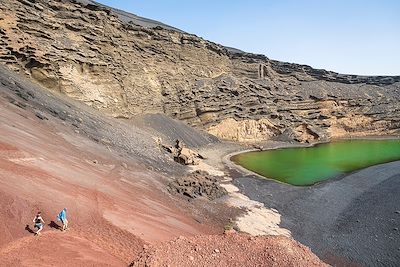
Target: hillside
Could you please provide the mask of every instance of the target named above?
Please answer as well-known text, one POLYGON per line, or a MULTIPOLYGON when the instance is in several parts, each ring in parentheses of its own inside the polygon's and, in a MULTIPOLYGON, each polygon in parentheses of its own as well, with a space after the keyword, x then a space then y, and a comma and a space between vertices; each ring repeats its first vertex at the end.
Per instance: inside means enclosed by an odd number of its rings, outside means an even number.
POLYGON ((231 155, 251 149, 270 149, 299 146, 342 138, 400 135, 400 76, 357 76, 316 69, 309 66, 272 60, 266 56, 248 53, 212 42, 160 22, 101 5, 91 0, 2 0, 0 7, 0 216, 5 221, 0 227, 0 266, 327 266, 323 261, 336 266, 356 264, 373 265, 379 261, 388 265, 398 263, 398 214, 400 161, 375 166, 308 187, 296 187, 260 177, 236 167, 229 159, 231 155), (40 209, 46 222, 42 236, 33 236, 32 218, 40 209), (68 207, 70 230, 61 233, 56 216, 63 207, 68 207), (186 150, 185 158, 196 155, 195 165, 184 166, 177 153, 186 150))
MULTIPOLYGON (((263 262, 264 256, 280 265, 302 265, 325 266, 322 262, 304 246, 287 237, 250 239, 247 235, 238 234, 230 237, 222 235, 224 227, 241 212, 220 200, 210 201, 204 198, 192 200, 167 193, 167 184, 175 178, 187 175, 188 169, 173 160, 169 154, 163 152, 153 138, 162 136, 166 141, 180 138, 193 146, 202 146, 216 141, 210 136, 169 118, 161 116, 147 116, 128 123, 104 115, 79 102, 69 99, 63 95, 50 93, 0 66, 0 216, 8 222, 0 226, 0 266, 126 266, 132 263, 139 266, 158 266, 156 262, 152 263, 145 260, 155 253, 164 253, 162 249, 174 243, 173 239, 184 240, 183 235, 191 239, 190 244, 198 243, 202 251, 192 252, 191 256, 174 251, 173 260, 183 266, 193 257, 209 257, 208 261, 212 260, 216 244, 221 250, 219 261, 234 263, 235 250, 221 249, 228 245, 242 247, 245 240, 247 252, 259 255, 247 264, 263 262), (41 236, 34 236, 32 220, 37 211, 42 212, 45 223, 41 236), (69 230, 65 233, 60 231, 61 223, 56 220, 56 216, 63 207, 68 207, 69 230), (286 251, 277 251, 277 243, 285 245, 286 251), (259 251, 260 246, 271 248, 264 254, 259 251), (159 125, 168 125, 157 131, 159 125)), ((173 248, 185 250, 191 249, 184 243, 173 248)), ((190 266, 203 266, 204 261, 198 260, 190 266)), ((163 258, 157 257, 158 261, 169 260, 167 255, 163 258)))
POLYGON ((90 1, 50 1, 6 0, 0 8, 0 61, 12 69, 26 76, 50 90, 60 92, 118 118, 130 118, 141 113, 162 113, 184 121, 225 139, 244 141, 260 141, 272 139, 292 140, 307 142, 353 136, 378 135, 398 133, 399 125, 400 76, 386 77, 376 77, 345 75, 323 70, 314 69, 308 66, 274 61, 262 55, 242 53, 153 21, 144 23, 142 18, 98 5, 90 1))
MULTIPOLYGON (((195 215, 190 206, 168 194, 165 189, 169 179, 186 173, 185 169, 159 150, 151 135, 136 127, 108 118, 89 108, 59 95, 53 95, 0 67, 0 216, 7 219, 8 223, 0 226, 0 266, 30 266, 38 264, 42 266, 53 266, 61 263, 78 266, 101 264, 108 266, 123 266, 132 261, 142 250, 144 244, 165 241, 180 235, 216 234, 228 218, 221 213, 221 221, 215 220, 212 211, 199 207, 195 215), (38 210, 42 211, 46 223, 42 239, 38 240, 33 235, 32 218, 38 210), (58 230, 60 223, 56 219, 56 215, 64 206, 69 208, 70 231, 65 235, 58 230)), ((214 213, 219 210, 215 204, 214 213)), ((191 136, 197 136, 194 130, 191 136)))

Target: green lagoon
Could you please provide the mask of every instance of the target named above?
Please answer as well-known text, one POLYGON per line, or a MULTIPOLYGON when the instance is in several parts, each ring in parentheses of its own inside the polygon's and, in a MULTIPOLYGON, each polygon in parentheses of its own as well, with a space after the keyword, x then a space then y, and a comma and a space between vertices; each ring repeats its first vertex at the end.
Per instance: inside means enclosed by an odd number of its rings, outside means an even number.
POLYGON ((314 184, 342 174, 365 168, 370 166, 393 161, 400 160, 400 139, 394 140, 353 140, 341 141, 318 145, 306 148, 286 148, 256 152, 250 152, 236 155, 231 158, 232 161, 241 166, 265 177, 286 183, 299 186, 305 186, 314 184))

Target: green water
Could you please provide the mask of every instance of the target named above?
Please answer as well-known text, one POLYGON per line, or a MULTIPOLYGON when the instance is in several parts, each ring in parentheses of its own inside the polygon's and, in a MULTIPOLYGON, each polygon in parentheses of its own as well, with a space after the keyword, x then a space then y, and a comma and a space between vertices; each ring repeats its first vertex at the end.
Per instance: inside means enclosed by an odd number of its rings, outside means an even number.
POLYGON ((302 186, 315 184, 316 183, 339 175, 370 166, 391 161, 400 160, 400 139, 395 140, 352 140, 329 143, 307 148, 289 148, 256 152, 250 152, 237 155, 232 157, 231 160, 247 169, 266 177, 290 184, 302 186))

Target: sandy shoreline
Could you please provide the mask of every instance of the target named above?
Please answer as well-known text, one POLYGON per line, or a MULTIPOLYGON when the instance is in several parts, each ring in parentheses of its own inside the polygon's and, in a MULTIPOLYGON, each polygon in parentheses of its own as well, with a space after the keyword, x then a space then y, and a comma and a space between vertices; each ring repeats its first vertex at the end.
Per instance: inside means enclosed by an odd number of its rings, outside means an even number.
POLYGON ((232 178, 224 172, 219 170, 215 167, 203 162, 198 165, 191 166, 191 171, 201 170, 206 171, 210 174, 215 176, 220 177, 221 181, 220 185, 227 190, 228 194, 225 198, 224 203, 231 207, 238 208, 246 211, 245 213, 237 217, 233 223, 241 231, 255 236, 262 235, 280 235, 290 237, 291 235, 290 230, 280 227, 281 221, 281 216, 277 210, 268 208, 263 203, 252 200, 248 197, 240 192, 239 188, 232 183, 232 178))
MULTIPOLYGON (((234 155, 250 151, 258 151, 244 146, 224 144, 217 146, 219 161, 213 158, 207 162, 216 167, 224 166, 224 170, 234 177, 232 183, 240 190, 235 192, 245 195, 249 200, 261 203, 266 210, 276 212, 275 217, 279 216, 279 221, 275 220, 276 226, 291 233, 295 239, 308 246, 321 258, 331 264, 343 264, 351 262, 366 265, 376 264, 378 262, 393 265, 400 263, 398 252, 400 241, 399 233, 395 230, 400 223, 400 216, 396 212, 400 207, 394 205, 400 201, 400 185, 400 161, 392 162, 373 166, 344 175, 339 179, 335 179, 307 187, 297 187, 262 178, 258 175, 235 164, 228 159, 234 155), (371 218, 368 211, 375 212, 375 218, 371 218), (371 192, 375 193, 373 199, 369 199, 371 192), (364 244, 363 249, 358 248, 359 244, 364 244), (356 231, 360 226, 364 231, 356 231), (376 225, 376 218, 381 218, 376 225), (347 210, 352 210, 351 214, 347 210), (221 152, 221 148, 225 153, 221 152)), ((272 142, 265 145, 263 149, 275 149, 285 147, 296 147, 292 143, 272 142)), ((265 217, 253 216, 251 209, 247 215, 258 221, 270 221, 265 217)), ((241 224, 242 228, 251 232, 252 225, 241 224)), ((392 139, 397 137, 386 137, 380 138, 372 137, 368 139, 392 139)), ((209 149, 206 153, 207 157, 213 149, 209 149)))

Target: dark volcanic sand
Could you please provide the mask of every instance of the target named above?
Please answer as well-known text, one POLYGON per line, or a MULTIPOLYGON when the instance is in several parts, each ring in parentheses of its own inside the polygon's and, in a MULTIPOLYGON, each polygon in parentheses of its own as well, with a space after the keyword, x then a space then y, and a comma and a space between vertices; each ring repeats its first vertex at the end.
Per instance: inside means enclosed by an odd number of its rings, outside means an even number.
POLYGON ((308 246, 324 261, 337 266, 347 265, 351 263, 370 266, 400 266, 400 160, 367 168, 349 175, 341 179, 332 180, 312 187, 297 187, 258 178, 252 175, 245 176, 241 175, 233 181, 241 190, 245 194, 252 199, 262 202, 268 207, 277 209, 282 215, 282 221, 281 226, 290 230, 295 239, 308 246))

